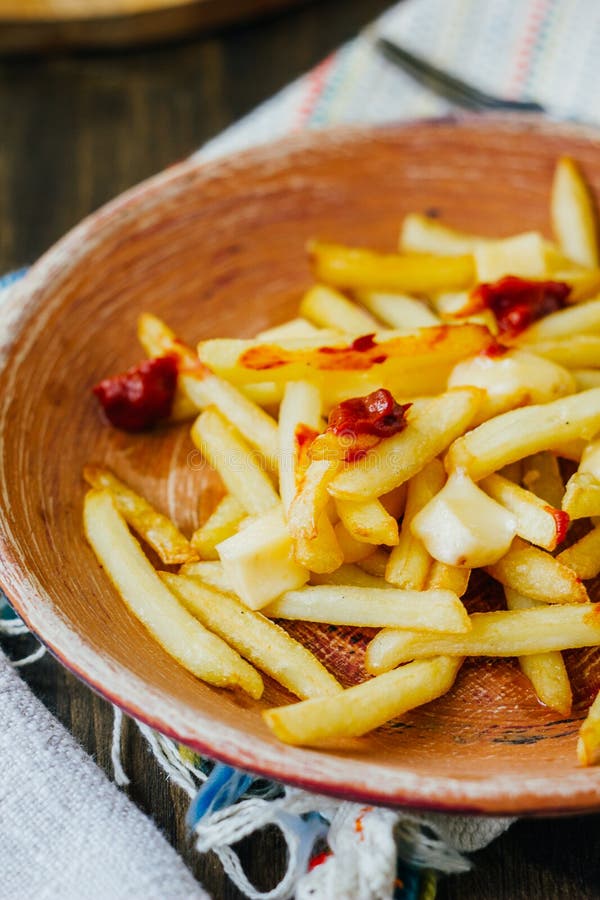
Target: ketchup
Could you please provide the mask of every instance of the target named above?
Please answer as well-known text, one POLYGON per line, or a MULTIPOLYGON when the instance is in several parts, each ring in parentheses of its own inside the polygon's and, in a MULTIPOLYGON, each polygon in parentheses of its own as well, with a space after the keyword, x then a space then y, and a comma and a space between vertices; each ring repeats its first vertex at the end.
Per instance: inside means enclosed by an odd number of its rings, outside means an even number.
POLYGON ((403 430, 406 426, 406 413, 410 407, 410 403, 402 405, 398 404, 388 390, 382 388, 362 397, 353 398, 342 402, 331 410, 328 423, 328 431, 336 435, 352 434, 354 435, 365 434, 383 438, 391 436, 403 430))
POLYGON ((130 432, 139 432, 152 427, 160 421, 168 418, 171 412, 177 383, 178 371, 178 360, 176 356, 169 355, 144 361, 121 374, 103 380, 93 388, 93 392, 98 399, 108 419, 115 427, 130 432))
POLYGON ((535 321, 564 307, 571 290, 570 286, 564 282, 528 280, 509 275, 493 283, 484 283, 477 286, 471 295, 472 309, 489 308, 495 316, 500 334, 513 337, 520 333, 535 321))

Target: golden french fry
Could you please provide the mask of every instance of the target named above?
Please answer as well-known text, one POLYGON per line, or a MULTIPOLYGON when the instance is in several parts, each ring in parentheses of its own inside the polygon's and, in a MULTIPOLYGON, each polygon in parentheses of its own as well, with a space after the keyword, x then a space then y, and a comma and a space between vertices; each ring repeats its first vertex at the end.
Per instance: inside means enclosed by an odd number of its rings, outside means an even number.
POLYGON ((348 466, 335 477, 329 486, 330 493, 335 497, 351 499, 370 499, 388 492, 408 480, 448 447, 453 440, 464 432, 476 415, 482 394, 478 388, 462 388, 451 390, 408 411, 406 429, 392 437, 383 439, 379 445, 368 452, 364 458, 348 466))
POLYGON ((372 555, 374 551, 373 545, 358 540, 348 532, 343 523, 340 521, 335 524, 334 530, 338 544, 342 553, 343 561, 349 564, 361 562, 372 555))
POLYGON ((544 603, 561 604, 586 603, 589 599, 585 586, 574 572, 548 553, 521 540, 516 538, 507 554, 496 563, 485 568, 488 573, 506 587, 512 588, 516 592, 544 603))
POLYGON ((600 369, 584 368, 575 368, 571 370, 576 383, 577 390, 582 391, 597 387, 600 387, 600 369))
POLYGON ((599 367, 600 353, 600 334, 575 334, 567 340, 559 339, 537 341, 527 345, 528 351, 538 356, 543 357, 569 369, 594 368, 599 367))
POLYGON ((335 289, 324 285, 315 285, 306 292, 301 301, 300 310, 301 315, 323 328, 332 328, 347 334, 360 335, 376 332, 380 327, 380 323, 372 316, 335 289))
MULTIPOLYGON (((311 584, 319 585, 323 584, 340 585, 345 585, 385 589, 394 589, 391 585, 382 578, 371 575, 361 569, 359 566, 351 564, 344 564, 332 573, 322 574, 311 574, 311 584)), ((445 586, 439 585, 440 589, 445 586)))
POLYGON ((573 570, 580 579, 587 580, 597 577, 600 573, 600 527, 596 526, 587 534, 557 555, 556 559, 562 564, 573 570))
POLYGON ((585 301, 550 314, 535 322, 519 334, 515 341, 520 345, 525 345, 539 342, 569 339, 575 334, 600 333, 600 298, 585 301))
POLYGON ((564 492, 564 484, 556 456, 548 451, 541 451, 525 458, 523 462, 522 480, 524 487, 554 508, 561 509, 564 492))
POLYGON ((279 414, 279 489, 286 516, 298 488, 300 477, 309 463, 308 452, 312 440, 321 429, 321 396, 317 386, 307 381, 286 383, 279 414))
POLYGON ((356 292, 356 297, 367 309, 371 313, 388 326, 405 331, 411 331, 417 329, 441 324, 440 319, 429 307, 426 302, 403 294, 378 291, 361 290, 356 292))
POLYGON ((373 576, 384 578, 389 559, 389 553, 382 548, 378 548, 367 556, 357 562, 360 569, 373 576))
POLYGON ((569 517, 559 508, 551 507, 535 494, 496 473, 481 480, 480 487, 491 497, 512 513, 516 520, 516 532, 518 536, 535 545, 551 551, 565 538, 569 523, 569 517))
POLYGON ((317 520, 315 533, 309 537, 302 535, 293 539, 293 549, 294 557, 298 563, 315 573, 326 574, 335 571, 344 561, 344 552, 338 541, 337 534, 332 525, 326 510, 320 513, 317 520))
POLYGON ((108 470, 97 466, 89 465, 84 468, 83 473, 85 479, 93 487, 109 491, 117 509, 131 527, 158 555, 165 564, 174 564, 183 563, 196 557, 195 549, 169 518, 159 512, 144 498, 128 487, 108 470))
POLYGON ((235 593, 230 580, 225 572, 223 565, 219 560, 202 560, 185 564, 179 569, 178 575, 193 577, 199 579, 204 584, 216 589, 218 591, 228 593, 235 593))
POLYGON ((246 509, 242 505, 234 496, 228 494, 223 497, 213 512, 202 526, 197 529, 192 536, 190 543, 203 560, 218 560, 218 555, 216 548, 217 544, 236 533, 241 522, 247 515, 246 509))
POLYGON ((202 584, 198 577, 173 575, 161 572, 161 577, 166 585, 181 601, 191 614, 205 626, 228 643, 243 657, 302 699, 324 696, 333 696, 342 692, 342 687, 309 650, 260 613, 250 610, 235 597, 202 584))
POLYGON ((446 457, 446 467, 449 472, 463 468, 475 482, 493 473, 509 463, 542 450, 551 449, 559 443, 582 437, 590 440, 600 429, 600 388, 561 398, 552 402, 509 411, 480 425, 455 441, 450 448, 446 457))
POLYGON ((567 483, 562 503, 562 509, 572 520, 600 515, 600 482, 592 473, 584 471, 578 471, 571 477, 567 483))
POLYGON ((309 337, 314 335, 320 330, 306 319, 302 317, 296 317, 281 324, 264 330, 260 332, 256 335, 256 339, 268 343, 289 339, 309 337))
POLYGON ((162 582, 116 508, 109 491, 94 489, 87 493, 84 503, 84 526, 86 536, 97 558, 127 606, 153 637, 168 653, 193 674, 213 685, 224 687, 241 687, 255 698, 260 698, 264 685, 259 674, 234 650, 220 638, 208 631, 185 610, 162 582))
POLYGON ((335 503, 337 512, 346 529, 357 541, 375 545, 382 544, 392 546, 398 544, 398 524, 395 518, 388 513, 381 502, 376 499, 365 501, 344 500, 340 498, 335 503))
POLYGON ((217 550, 226 575, 234 591, 249 608, 258 609, 266 605, 285 591, 300 587, 309 579, 308 569, 298 564, 293 557, 293 542, 286 526, 282 506, 278 505, 257 517, 236 534, 219 544, 217 550))
MULTIPOLYGON (((529 680, 540 702, 566 716, 570 714, 572 703, 572 693, 569 679, 562 655, 559 650, 545 653, 528 655, 519 657, 519 665, 523 673, 529 680)), ((536 601, 517 593, 509 588, 504 588, 508 610, 536 608, 540 604, 536 601)))
POLYGON ((235 429, 214 408, 207 408, 196 420, 190 432, 194 443, 207 461, 218 473, 226 488, 250 514, 259 514, 279 504, 279 498, 270 478, 251 449, 235 429))
POLYGON ((441 562, 434 560, 429 571, 426 584, 426 588, 431 590, 440 589, 449 590, 456 594, 458 597, 462 597, 466 592, 469 582, 471 569, 464 567, 451 566, 441 562))
POLYGON ((551 213, 553 230, 564 253, 576 262, 589 267, 597 267, 599 263, 597 226, 596 213, 591 195, 579 169, 572 159, 566 156, 559 159, 555 169, 551 195, 551 213))
POLYGON ((459 289, 470 286, 476 280, 472 255, 450 256, 405 256, 398 254, 380 254, 369 250, 314 241, 308 246, 315 275, 320 280, 335 287, 352 289, 393 290, 410 293, 426 293, 440 289, 459 289))
POLYGON ((391 552, 385 572, 385 579, 398 587, 415 590, 423 590, 433 560, 421 540, 413 534, 411 528, 414 518, 441 488, 445 480, 445 474, 441 462, 434 458, 408 482, 406 507, 400 530, 398 545, 391 552))
POLYGON ((584 766, 597 764, 600 760, 600 691, 589 710, 586 718, 580 728, 577 746, 577 755, 579 763, 584 766))
POLYGON ((600 608, 598 604, 584 603, 567 605, 546 605, 529 609, 474 613, 471 617, 472 630, 464 634, 446 635, 385 629, 377 634, 367 648, 365 667, 371 674, 379 674, 410 660, 444 655, 505 657, 522 656, 581 647, 600 645, 600 608))
POLYGON ((265 711, 263 717, 269 727, 281 741, 296 745, 314 745, 331 739, 347 737, 358 737, 420 705, 430 702, 451 689, 461 664, 462 660, 442 658, 412 663, 348 689, 333 698, 321 698, 265 711))
POLYGON ((474 254, 476 273, 476 279, 479 283, 496 281, 507 275, 512 275, 531 279, 542 278, 547 275, 548 263, 546 242, 540 232, 528 232, 500 240, 478 245, 475 249, 474 254))
POLYGON ((317 530, 317 522, 324 511, 329 501, 328 486, 340 467, 340 461, 336 459, 313 459, 310 463, 303 475, 300 487, 290 506, 288 513, 288 526, 290 534, 296 538, 315 538, 317 530))
POLYGON ((345 585, 320 585, 304 587, 300 590, 288 591, 263 610, 265 615, 273 618, 294 619, 332 624, 366 627, 392 627, 441 632, 462 632, 470 629, 469 617, 461 601, 451 591, 414 591, 345 585))
POLYGON ((401 228, 399 240, 399 250, 404 253, 427 253, 439 255, 459 255, 472 253, 480 246, 494 243, 493 239, 462 232, 446 225, 437 220, 423 215, 413 213, 405 216, 401 228))

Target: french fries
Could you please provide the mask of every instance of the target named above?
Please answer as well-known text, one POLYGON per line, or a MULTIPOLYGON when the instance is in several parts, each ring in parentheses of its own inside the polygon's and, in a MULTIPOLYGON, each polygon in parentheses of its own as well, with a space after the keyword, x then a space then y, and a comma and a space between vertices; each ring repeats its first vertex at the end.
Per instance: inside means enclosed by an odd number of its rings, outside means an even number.
POLYGON ((178 597, 191 614, 206 627, 230 643, 242 656, 302 699, 339 694, 343 688, 307 648, 289 636, 286 631, 261 614, 251 610, 231 594, 219 592, 204 584, 196 577, 161 573, 161 578, 174 595, 178 597))
POLYGON ((268 710, 262 713, 266 723, 279 739, 290 744, 310 746, 332 739, 358 737, 418 706, 428 703, 447 692, 452 687, 462 660, 441 657, 437 659, 412 663, 348 689, 331 700, 323 698, 268 710))
POLYGON ((387 626, 429 631, 460 632, 468 630, 470 626, 469 618, 463 605, 451 591, 408 591, 397 589, 370 588, 345 585, 320 585, 286 592, 264 609, 264 614, 272 618, 295 619, 333 624, 367 627, 383 627, 387 626))
POLYGON ((161 580, 118 512, 109 491, 94 489, 87 493, 84 502, 84 524, 86 536, 98 560, 130 610, 164 649, 182 665, 196 676, 213 685, 223 687, 240 687, 257 700, 263 692, 263 683, 259 673, 246 662, 229 645, 206 629, 183 608, 161 580))
POLYGON ((168 517, 158 512, 145 499, 125 485, 108 470, 101 467, 89 465, 84 468, 83 474, 85 479, 92 487, 107 490, 110 494, 117 509, 133 529, 158 555, 164 564, 178 564, 186 562, 196 557, 195 549, 168 517))
POLYGON ((544 653, 580 647, 600 646, 600 615, 597 604, 583 603, 558 606, 548 605, 527 609, 474 613, 471 617, 471 630, 461 635, 438 635, 388 629, 379 633, 367 647, 365 666, 370 673, 378 674, 410 660, 442 655, 508 657, 544 653))
MULTIPOLYGON (((397 254, 314 241, 307 248, 317 282, 299 298, 299 315, 247 339, 215 337, 189 348, 162 321, 149 313, 138 320, 138 338, 151 360, 105 382, 95 392, 112 422, 173 424, 195 416, 190 438, 222 483, 226 494, 190 540, 171 521, 102 466, 88 466, 83 474, 93 487, 83 503, 87 539, 126 604, 170 654, 209 684, 243 688, 256 699, 264 688, 258 668, 302 699, 300 703, 263 712, 268 727, 285 742, 309 747, 357 736, 450 690, 465 656, 517 657, 539 700, 566 718, 573 698, 561 651, 581 647, 600 647, 598 585, 582 583, 600 577, 600 270, 594 202, 574 162, 565 158, 557 164, 551 199, 555 245, 535 230, 500 238, 465 233, 418 214, 405 216, 397 254), (343 691, 336 678, 282 624, 295 621, 332 626, 380 629, 367 648, 365 668, 374 677, 343 691), (503 585, 507 610, 466 613, 484 607, 491 578, 503 585), (166 565, 181 565, 178 574, 155 571, 128 526, 153 548, 166 565), (141 407, 111 418, 108 403, 132 403, 134 381, 141 407), (155 414, 143 405, 151 379, 162 378, 155 414), (572 519, 579 519, 569 546, 556 555, 572 519)), ((600 761, 600 708, 597 700, 581 730, 578 753, 582 765, 600 761)), ((293 626, 298 634, 311 634, 309 624, 293 626)))

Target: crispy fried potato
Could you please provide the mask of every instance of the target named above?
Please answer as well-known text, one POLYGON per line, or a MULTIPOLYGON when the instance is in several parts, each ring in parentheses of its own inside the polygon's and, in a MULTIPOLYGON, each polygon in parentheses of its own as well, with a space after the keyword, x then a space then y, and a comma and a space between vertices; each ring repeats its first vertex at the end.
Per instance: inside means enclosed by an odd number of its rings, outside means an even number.
POLYGON ((86 536, 97 558, 127 606, 153 637, 168 653, 193 674, 212 685, 223 687, 241 687, 257 700, 263 692, 263 682, 258 672, 220 638, 208 631, 182 607, 160 579, 115 507, 110 491, 93 489, 87 493, 84 503, 84 526, 86 536))
POLYGON ((269 727, 281 741, 296 745, 317 745, 324 741, 339 738, 358 737, 420 705, 430 702, 451 689, 461 664, 461 660, 441 657, 436 659, 413 663, 348 689, 334 698, 318 699, 265 711, 263 717, 269 727))
POLYGON ((472 630, 462 635, 438 635, 388 629, 381 631, 368 645, 365 663, 367 671, 373 674, 379 674, 410 660, 444 655, 505 657, 522 656, 581 647, 600 645, 600 616, 598 604, 583 603, 567 605, 546 605, 529 609, 476 613, 471 616, 472 630))
POLYGON ((301 301, 300 310, 301 315, 323 328, 332 328, 346 334, 359 335, 378 331, 381 325, 375 318, 338 291, 325 285, 315 285, 306 292, 301 301))
POLYGON ((596 213, 592 197, 577 165, 571 158, 565 156, 558 160, 555 170, 551 194, 551 210, 552 226, 557 239, 564 253, 576 262, 589 267, 597 267, 599 262, 597 224, 596 213))
POLYGON ((279 488, 284 510, 287 515, 299 485, 300 479, 309 462, 308 451, 313 438, 321 429, 321 396, 317 386, 307 381, 286 383, 279 414, 279 488))
POLYGON ((437 220, 423 215, 413 213, 405 216, 402 223, 399 241, 399 250, 404 253, 426 253, 440 255, 455 255, 472 254, 478 247, 494 243, 494 239, 472 234, 465 233, 450 227, 437 220))
POLYGON ((562 509, 572 520, 600 515, 600 481, 590 472, 578 471, 571 477, 567 483, 562 503, 562 509))
POLYGON ((600 334, 575 334, 567 340, 561 339, 556 339, 533 342, 527 345, 528 351, 538 356, 543 357, 569 369, 594 368, 599 367, 600 353, 600 334))
POLYGON ((597 577, 600 573, 600 527, 596 526, 587 534, 557 555, 556 559, 562 564, 572 569, 580 579, 587 580, 597 577))
POLYGON ((217 544, 236 533, 240 524, 247 516, 246 508, 232 495, 225 495, 205 523, 194 532, 190 541, 191 545, 201 558, 207 560, 218 560, 218 555, 216 548, 217 544))
POLYGON ((441 324, 440 318, 430 308, 425 301, 408 296, 404 294, 378 291, 361 290, 356 292, 356 296, 360 303, 371 313, 389 327, 406 331, 412 331, 417 329, 441 324))
POLYGON ((309 650, 260 613, 249 609, 231 594, 221 592, 204 584, 196 576, 181 576, 161 573, 162 580, 195 618, 233 647, 243 657, 302 699, 324 696, 333 696, 342 692, 342 687, 309 650))
POLYGON ((486 571, 499 582, 521 594, 544 603, 553 604, 563 604, 584 603, 589 601, 587 591, 576 574, 548 553, 516 537, 510 549, 501 560, 494 564, 486 567, 486 571))
POLYGON ((320 513, 317 520, 315 533, 308 537, 304 535, 294 537, 293 544, 294 557, 299 564, 306 567, 312 572, 320 574, 325 574, 333 572, 345 561, 344 553, 326 510, 320 513))
POLYGON ((335 503, 337 512, 346 529, 357 541, 375 545, 384 544, 390 546, 398 544, 398 524, 395 518, 390 515, 379 500, 360 501, 346 500, 339 498, 335 503))
POLYGON ((481 480, 480 486, 489 496, 502 505, 516 517, 516 534, 525 540, 551 552, 565 538, 570 518, 559 509, 550 506, 535 494, 496 473, 481 480))
POLYGON ((575 334, 600 333, 600 297, 568 307, 550 314, 540 319, 521 332, 516 339, 516 343, 523 345, 534 344, 539 342, 569 339, 575 334))
POLYGON ((522 482, 524 487, 554 508, 561 509, 564 492, 564 484, 556 456, 548 451, 541 451, 525 458, 523 462, 522 482))
POLYGON ((117 509, 131 527, 158 555, 164 564, 175 564, 184 563, 196 557, 195 549, 169 518, 156 510, 148 501, 125 485, 108 470, 99 466, 87 465, 83 471, 84 478, 92 487, 109 491, 117 509))

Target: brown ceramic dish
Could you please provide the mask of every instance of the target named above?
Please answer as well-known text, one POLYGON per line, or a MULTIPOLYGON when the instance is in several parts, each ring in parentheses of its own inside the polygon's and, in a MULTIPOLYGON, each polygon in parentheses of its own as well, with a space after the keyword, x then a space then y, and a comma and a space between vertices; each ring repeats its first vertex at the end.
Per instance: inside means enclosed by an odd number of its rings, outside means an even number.
MULTIPOLYGON (((595 652, 568 653, 577 698, 573 719, 564 719, 537 704, 512 661, 467 664, 452 694, 366 737, 325 752, 281 746, 266 730, 258 708, 291 699, 272 682, 260 703, 203 685, 170 659, 123 607, 82 538, 83 463, 106 463, 189 530, 213 505, 218 487, 194 454, 185 425, 138 438, 107 428, 90 396, 90 387, 105 375, 124 369, 141 357, 135 338, 136 317, 143 309, 158 313, 191 341, 214 335, 247 335, 293 315, 301 292, 311 281, 303 245, 312 236, 392 250, 404 212, 430 210, 456 226, 497 236, 530 228, 548 230, 548 189, 556 156, 568 152, 579 160, 593 187, 600 188, 599 136, 584 129, 530 120, 492 119, 429 122, 371 130, 349 130, 305 136, 218 163, 185 162, 126 194, 76 228, 33 268, 1 311, 5 347, 0 346, 0 504, 0 579, 18 611, 58 658, 96 690, 138 718, 219 759, 311 789, 393 805, 488 813, 576 812, 600 808, 600 769, 580 769, 575 758, 576 732, 585 704, 600 681, 595 652)), ((347 631, 306 625, 296 628, 348 684, 360 673, 362 644, 347 631)))

